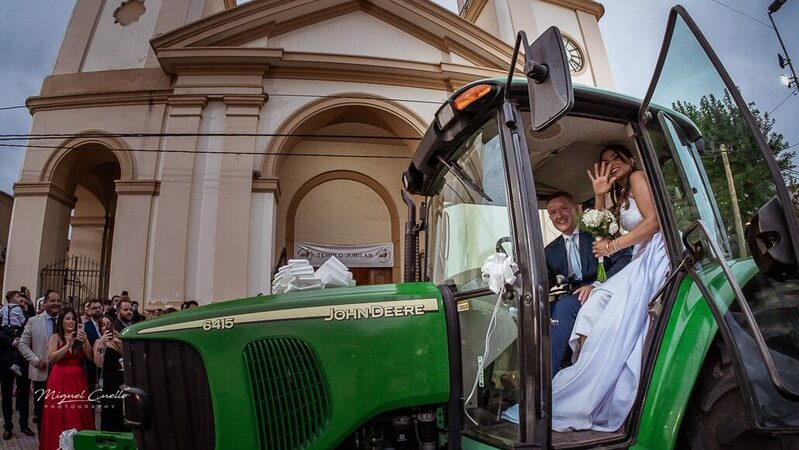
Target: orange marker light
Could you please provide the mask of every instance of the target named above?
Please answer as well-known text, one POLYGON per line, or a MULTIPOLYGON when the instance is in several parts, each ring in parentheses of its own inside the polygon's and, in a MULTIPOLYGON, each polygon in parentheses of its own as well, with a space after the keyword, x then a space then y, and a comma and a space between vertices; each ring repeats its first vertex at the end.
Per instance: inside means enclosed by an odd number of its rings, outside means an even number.
POLYGON ((490 85, 484 84, 480 84, 470 88, 456 97, 453 103, 454 109, 461 111, 474 102, 491 92, 492 88, 490 85))

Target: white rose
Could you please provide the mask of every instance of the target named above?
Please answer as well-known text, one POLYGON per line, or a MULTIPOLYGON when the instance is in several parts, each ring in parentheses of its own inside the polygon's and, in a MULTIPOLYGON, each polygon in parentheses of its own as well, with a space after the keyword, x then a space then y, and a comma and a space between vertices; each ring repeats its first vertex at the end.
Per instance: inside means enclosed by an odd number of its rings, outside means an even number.
POLYGON ((583 218, 583 222, 589 227, 596 227, 600 225, 601 221, 600 213, 594 209, 590 209, 584 214, 583 218))
POLYGON ((614 222, 610 224, 609 229, 608 231, 612 234, 615 235, 619 230, 619 226, 614 222))

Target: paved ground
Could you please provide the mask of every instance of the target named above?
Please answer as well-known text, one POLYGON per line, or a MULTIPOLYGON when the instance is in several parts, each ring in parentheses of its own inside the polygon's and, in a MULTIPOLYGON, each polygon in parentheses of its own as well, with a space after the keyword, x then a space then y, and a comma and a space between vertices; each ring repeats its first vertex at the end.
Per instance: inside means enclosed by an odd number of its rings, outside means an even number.
MULTIPOLYGON (((29 425, 32 430, 37 433, 37 436, 30 437, 21 433, 19 427, 19 420, 17 411, 14 409, 13 422, 14 428, 12 438, 7 441, 1 439, 2 434, 0 434, 0 447, 4 450, 38 450, 38 432, 36 428, 36 424, 30 423, 29 425)), ((31 397, 30 411, 32 415, 33 407, 33 402, 31 397)))
MULTIPOLYGON (((2 440, 2 427, 0 422, 0 449, 5 450, 38 450, 38 432, 35 424, 31 422, 29 426, 37 435, 32 437, 27 436, 20 432, 18 414, 16 410, 14 410, 13 420, 14 428, 12 437, 9 441, 2 440)), ((30 401, 31 420, 32 420, 33 404, 32 397, 30 401)), ((99 425, 99 410, 95 418, 95 423, 99 425)))

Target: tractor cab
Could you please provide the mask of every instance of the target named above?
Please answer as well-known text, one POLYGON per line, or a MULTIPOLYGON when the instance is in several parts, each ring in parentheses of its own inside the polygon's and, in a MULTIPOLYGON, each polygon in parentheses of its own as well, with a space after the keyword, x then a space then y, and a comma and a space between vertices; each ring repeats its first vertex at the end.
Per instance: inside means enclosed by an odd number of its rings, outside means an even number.
POLYGON ((450 340, 451 392, 448 414, 450 448, 627 448, 637 443, 643 448, 669 448, 692 439, 756 439, 752 442, 780 441, 799 429, 799 292, 798 285, 799 225, 782 174, 790 162, 766 141, 757 121, 695 23, 681 6, 672 10, 662 50, 651 85, 643 101, 590 87, 572 86, 560 32, 553 27, 530 45, 520 32, 515 50, 524 50, 524 64, 512 63, 508 79, 481 80, 461 88, 439 109, 403 179, 408 192, 425 197, 423 222, 405 229, 425 229, 423 260, 409 266, 421 269, 410 277, 434 282, 444 294, 450 340), (556 433, 551 430, 550 287, 544 248, 557 234, 544 211, 549 194, 566 191, 586 208, 595 198, 587 174, 605 147, 616 144, 630 148, 651 189, 670 264, 668 279, 648 304, 649 319, 634 406, 622 428, 613 432, 581 431, 556 433), (490 289, 480 269, 488 257, 506 253, 518 266, 515 279, 498 294, 490 289), (711 431, 695 424, 719 421, 714 436, 695 436, 711 431), (736 432, 723 437, 723 423, 736 423, 736 432), (525 76, 514 75, 522 67, 525 76))

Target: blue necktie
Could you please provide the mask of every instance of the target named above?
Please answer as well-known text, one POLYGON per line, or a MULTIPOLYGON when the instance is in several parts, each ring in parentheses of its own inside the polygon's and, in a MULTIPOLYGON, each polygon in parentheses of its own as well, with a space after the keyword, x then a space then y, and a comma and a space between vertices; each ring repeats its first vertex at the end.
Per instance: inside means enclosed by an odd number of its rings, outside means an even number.
POLYGON ((578 238, 578 234, 576 233, 568 238, 570 242, 569 251, 569 259, 571 264, 575 279, 582 280, 582 274, 580 258, 578 252, 576 243, 578 238))

